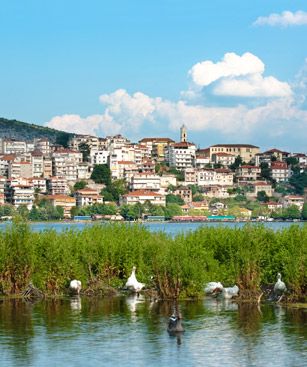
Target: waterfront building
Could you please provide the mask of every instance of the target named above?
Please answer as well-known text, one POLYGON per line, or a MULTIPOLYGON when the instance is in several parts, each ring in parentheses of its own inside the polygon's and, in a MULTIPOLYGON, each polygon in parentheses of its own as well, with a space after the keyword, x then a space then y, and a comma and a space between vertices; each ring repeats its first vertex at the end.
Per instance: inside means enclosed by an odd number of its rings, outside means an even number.
POLYGON ((160 205, 165 206, 166 204, 165 196, 159 193, 153 191, 141 190, 137 190, 132 192, 131 192, 122 196, 121 195, 120 202, 121 205, 125 204, 132 205, 138 203, 144 204, 147 201, 155 205, 160 205))
POLYGON ((85 206, 87 206, 95 204, 103 204, 103 197, 97 192, 99 191, 89 188, 85 188, 76 191, 74 197, 75 195, 76 202, 76 206, 80 207, 85 206))

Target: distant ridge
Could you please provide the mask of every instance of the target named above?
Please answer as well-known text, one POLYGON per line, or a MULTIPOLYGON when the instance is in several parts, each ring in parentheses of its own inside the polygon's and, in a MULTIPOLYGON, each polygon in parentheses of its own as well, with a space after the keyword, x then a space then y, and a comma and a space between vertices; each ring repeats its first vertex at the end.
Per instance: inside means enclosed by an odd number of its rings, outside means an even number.
POLYGON ((69 139, 75 135, 75 134, 62 131, 42 126, 19 121, 15 120, 9 120, 4 118, 0 118, 0 138, 6 138, 20 140, 31 141, 35 138, 46 138, 52 143, 63 145, 65 147, 67 147, 69 139))

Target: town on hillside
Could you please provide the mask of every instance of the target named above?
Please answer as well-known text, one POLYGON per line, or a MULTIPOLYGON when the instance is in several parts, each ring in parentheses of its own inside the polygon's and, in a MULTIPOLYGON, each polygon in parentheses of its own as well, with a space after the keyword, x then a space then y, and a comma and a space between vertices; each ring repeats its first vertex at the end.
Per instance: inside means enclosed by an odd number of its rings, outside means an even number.
POLYGON ((85 135, 75 135, 70 139, 68 148, 52 143, 46 139, 35 139, 31 141, 14 140, 4 138, 0 139, 0 217, 4 220, 12 217, 17 213, 30 220, 51 220, 77 218, 127 220, 146 219, 159 220, 170 219, 179 221, 192 220, 240 220, 307 219, 306 191, 307 181, 307 155, 302 152, 285 152, 275 148, 261 152, 259 147, 249 144, 217 144, 204 148, 199 148, 193 143, 188 141, 187 128, 183 125, 180 130, 180 140, 176 142, 167 137, 146 137, 135 143, 120 135, 101 137, 85 135))

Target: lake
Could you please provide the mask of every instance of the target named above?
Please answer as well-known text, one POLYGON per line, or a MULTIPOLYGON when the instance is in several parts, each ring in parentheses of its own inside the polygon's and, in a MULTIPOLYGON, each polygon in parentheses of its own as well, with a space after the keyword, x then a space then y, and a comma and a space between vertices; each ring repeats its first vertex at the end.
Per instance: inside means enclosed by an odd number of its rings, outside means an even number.
POLYGON ((33 304, 20 300, 0 300, 0 356, 1 366, 9 367, 28 366, 137 366, 295 366, 306 366, 307 358, 307 309, 286 308, 280 305, 265 304, 260 307, 249 304, 239 304, 207 298, 201 301, 187 301, 179 303, 179 308, 183 316, 184 333, 177 336, 170 336, 167 331, 168 319, 172 311, 173 304, 166 302, 148 302, 141 296, 120 296, 108 299, 77 297, 41 301, 33 304))
MULTIPOLYGON (((269 228, 276 230, 289 227, 294 224, 297 225, 306 225, 306 222, 288 222, 284 221, 284 222, 213 222, 190 222, 186 223, 166 222, 145 222, 141 224, 143 225, 151 231, 163 231, 169 234, 174 235, 181 232, 193 231, 202 226, 209 226, 214 227, 218 226, 235 227, 242 227, 248 224, 253 226, 261 224, 269 228)), ((44 230, 53 229, 59 232, 69 229, 80 230, 89 226, 96 225, 104 225, 104 222, 50 222, 30 223, 30 227, 35 231, 40 231, 44 230)), ((7 222, 5 223, 0 223, 0 230, 5 228, 11 224, 7 222)), ((127 225, 136 225, 135 221, 130 223, 127 223, 127 225)))

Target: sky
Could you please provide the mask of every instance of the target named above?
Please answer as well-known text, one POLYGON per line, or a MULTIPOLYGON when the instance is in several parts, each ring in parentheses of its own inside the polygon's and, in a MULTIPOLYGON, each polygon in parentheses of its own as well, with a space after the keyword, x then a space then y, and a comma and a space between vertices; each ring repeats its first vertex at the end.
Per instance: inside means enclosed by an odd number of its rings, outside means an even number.
POLYGON ((307 152, 307 0, 217 0, 213 1, 195 0, 94 0, 80 1, 2 0, 0 11, 0 116, 72 132, 101 136, 122 134, 134 142, 144 137, 169 137, 179 141, 179 128, 184 123, 188 130, 188 140, 203 148, 216 144, 228 143, 255 144, 263 150, 274 148, 295 152, 307 152))

